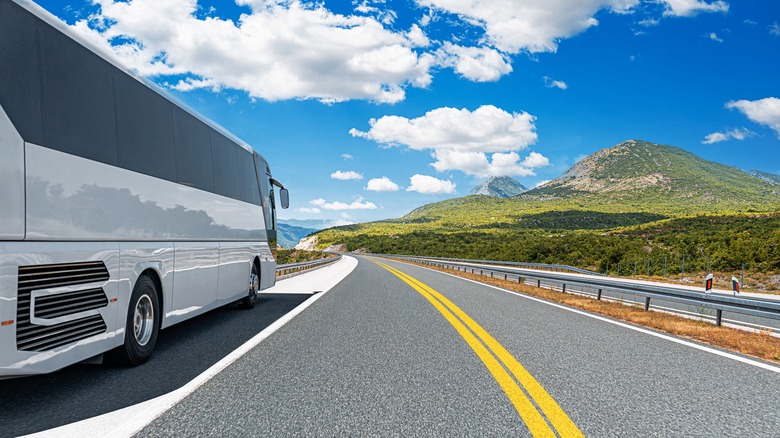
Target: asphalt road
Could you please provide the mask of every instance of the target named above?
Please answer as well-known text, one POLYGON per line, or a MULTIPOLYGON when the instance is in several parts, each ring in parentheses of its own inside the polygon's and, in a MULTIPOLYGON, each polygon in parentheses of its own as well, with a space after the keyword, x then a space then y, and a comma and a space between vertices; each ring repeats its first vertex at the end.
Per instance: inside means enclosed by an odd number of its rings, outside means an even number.
MULTIPOLYGON (((528 436, 530 432, 502 386, 483 360, 435 306, 423 294, 384 268, 363 257, 355 270, 316 303, 142 430, 138 436, 461 436, 465 435, 528 436)), ((537 380, 584 435, 595 436, 777 436, 780 429, 780 374, 592 317, 429 270, 394 262, 385 262, 419 280, 451 301, 483 328, 537 380)))
POLYGON ((0 381, 0 437, 17 436, 41 431, 106 413, 145 401, 179 388, 282 316, 307 299, 311 295, 262 295, 255 309, 244 311, 233 305, 223 307, 162 331, 153 356, 149 362, 138 368, 129 368, 106 365, 74 365, 52 374, 0 381))

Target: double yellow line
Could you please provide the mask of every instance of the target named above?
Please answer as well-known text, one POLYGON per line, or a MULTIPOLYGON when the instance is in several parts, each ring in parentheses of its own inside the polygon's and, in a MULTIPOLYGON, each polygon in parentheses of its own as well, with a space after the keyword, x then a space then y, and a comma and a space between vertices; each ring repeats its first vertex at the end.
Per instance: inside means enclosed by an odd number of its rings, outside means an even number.
POLYGON ((584 437, 582 433, 555 401, 527 370, 496 340, 485 330, 452 302, 442 295, 428 286, 403 272, 383 263, 373 261, 404 281, 429 301, 450 323, 479 357, 507 395, 534 437, 584 437))

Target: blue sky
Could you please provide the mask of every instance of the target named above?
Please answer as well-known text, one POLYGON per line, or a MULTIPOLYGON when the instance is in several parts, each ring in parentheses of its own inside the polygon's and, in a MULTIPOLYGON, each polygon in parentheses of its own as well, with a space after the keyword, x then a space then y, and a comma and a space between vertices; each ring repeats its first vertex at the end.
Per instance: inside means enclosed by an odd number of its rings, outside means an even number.
POLYGON ((423 204, 463 195, 489 175, 510 175, 529 187, 558 176, 580 158, 628 139, 640 139, 679 146, 702 157, 746 169, 780 174, 780 4, 774 0, 729 1, 677 0, 519 0, 512 2, 480 0, 377 0, 309 2, 294 0, 197 1, 193 0, 67 1, 44 0, 38 4, 195 109, 245 140, 268 159, 275 177, 291 188, 292 207, 280 217, 356 222, 398 217, 423 204))

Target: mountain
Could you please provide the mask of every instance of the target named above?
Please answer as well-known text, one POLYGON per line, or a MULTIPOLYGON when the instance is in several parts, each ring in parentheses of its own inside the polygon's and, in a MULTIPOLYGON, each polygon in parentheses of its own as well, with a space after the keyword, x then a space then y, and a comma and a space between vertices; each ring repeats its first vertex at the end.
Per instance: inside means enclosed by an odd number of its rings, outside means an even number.
POLYGON ((319 230, 317 229, 300 227, 281 222, 277 222, 277 233, 278 245, 284 248, 293 248, 299 241, 301 239, 319 230))
POLYGON ((780 191, 765 179, 753 177, 734 167, 706 160, 682 149, 673 146, 651 143, 639 140, 629 140, 610 148, 603 149, 585 158, 566 171, 562 176, 526 193, 522 197, 528 199, 580 199, 589 203, 617 203, 628 204, 641 209, 661 208, 666 211, 696 211, 752 209, 760 211, 768 202, 776 204, 780 198, 780 191))
POLYGON ((768 182, 773 185, 780 184, 780 175, 764 172, 756 170, 751 170, 749 171, 745 171, 747 174, 768 182))
POLYGON ((528 189, 513 178, 506 176, 497 177, 493 176, 488 178, 485 182, 473 188, 470 193, 476 195, 486 195, 501 198, 510 198, 528 191, 528 189))

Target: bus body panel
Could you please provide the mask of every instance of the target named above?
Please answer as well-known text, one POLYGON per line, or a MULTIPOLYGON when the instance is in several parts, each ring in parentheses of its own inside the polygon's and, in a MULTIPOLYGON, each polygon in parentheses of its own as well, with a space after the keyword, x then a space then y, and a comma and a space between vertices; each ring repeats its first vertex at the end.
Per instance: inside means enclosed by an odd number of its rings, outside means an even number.
MULTIPOLYGON (((0 326, 0 351, 4 352, 0 358, 0 377, 28 375, 55 371, 73 363, 87 359, 115 347, 123 342, 124 319, 120 321, 119 314, 125 315, 128 297, 121 298, 119 277, 120 265, 119 248, 117 242, 0 242, 0 321, 15 321, 10 325, 0 326), (17 349, 17 330, 21 322, 17 318, 19 266, 32 266, 81 263, 89 261, 100 262, 104 264, 109 276, 108 280, 96 285, 102 289, 106 297, 106 304, 94 311, 106 324, 105 332, 69 344, 41 351, 21 351, 17 349)), ((58 293, 81 289, 87 285, 53 288, 46 292, 58 293)), ((46 296, 33 290, 33 296, 46 296)))
POLYGON ((212 193, 39 146, 26 143, 27 213, 27 240, 132 240, 237 241, 266 241, 266 234, 262 207, 212 193))
MULTIPOLYGON (((1 106, 0 107, 0 158, 0 196, 0 239, 7 240, 23 240, 25 232, 24 163, 24 143, 21 137, 14 127, 1 106)), ((6 84, 0 84, 1 88, 6 84)))
POLYGON ((216 306, 218 294, 219 246, 218 242, 174 242, 175 251, 173 297, 172 310, 166 317, 166 324, 172 324, 176 322, 204 312, 216 306))
POLYGON ((145 272, 157 277, 162 289, 158 291, 161 296, 161 329, 169 326, 166 316, 173 312, 174 258, 174 242, 119 242, 120 256, 119 285, 119 307, 120 311, 117 318, 118 322, 121 326, 122 340, 124 335, 124 326, 129 308, 131 293, 139 277, 145 272))

